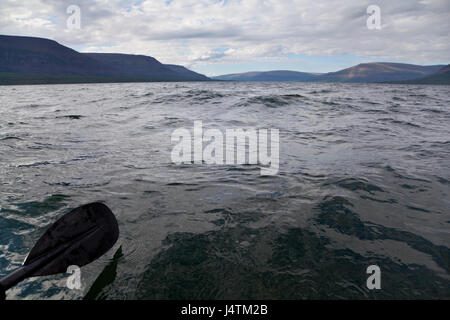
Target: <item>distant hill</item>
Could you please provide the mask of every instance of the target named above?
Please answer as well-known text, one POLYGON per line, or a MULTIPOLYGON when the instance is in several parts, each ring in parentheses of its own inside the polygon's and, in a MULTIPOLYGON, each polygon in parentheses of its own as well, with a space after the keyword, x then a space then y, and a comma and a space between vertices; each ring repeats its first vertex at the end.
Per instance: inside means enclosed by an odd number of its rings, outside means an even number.
POLYGON ((124 54, 106 53, 82 53, 82 55, 93 59, 104 65, 110 66, 118 74, 123 77, 133 78, 152 79, 162 81, 192 81, 196 80, 200 81, 209 80, 206 76, 193 72, 182 66, 172 65, 164 65, 154 58, 149 56, 124 54))
POLYGON ((0 72, 14 73, 19 74, 37 74, 60 75, 65 74, 83 76, 89 75, 96 76, 105 76, 114 74, 112 69, 108 66, 101 64, 96 61, 73 50, 59 44, 55 41, 47 39, 28 37, 4 36, 0 36, 0 72))
POLYGON ((223 75, 214 77, 210 77, 215 80, 241 81, 262 81, 260 82, 269 81, 313 81, 319 76, 316 74, 295 71, 281 70, 275 70, 277 71, 257 72, 252 72, 233 74, 223 75))
POLYGON ((245 73, 231 74, 212 77, 215 80, 242 81, 299 81, 332 82, 365 82, 369 83, 384 82, 404 81, 421 78, 432 75, 443 67, 443 65, 439 65, 425 66, 399 63, 379 62, 374 63, 364 63, 335 72, 321 74, 290 71, 249 72, 245 73))
POLYGON ((428 76, 422 78, 410 80, 402 83, 413 84, 443 84, 450 85, 450 64, 449 64, 436 72, 428 76))
POLYGON ((164 66, 176 72, 181 75, 185 75, 185 76, 194 78, 197 80, 210 80, 209 78, 204 75, 194 72, 183 66, 179 65, 168 64, 164 64, 164 66))
POLYGON ((138 55, 91 53, 81 53, 61 45, 55 41, 47 39, 31 37, 7 36, 0 35, 0 84, 18 84, 59 83, 100 82, 158 81, 204 81, 209 80, 207 77, 191 71, 181 66, 167 65, 162 64, 153 57, 138 55))
POLYGON ((399 63, 377 62, 373 63, 367 63, 359 64, 355 66, 335 72, 320 75, 319 81, 336 82, 379 82, 398 81, 409 80, 424 77, 434 73, 443 67, 443 65, 438 65, 426 66, 399 63))

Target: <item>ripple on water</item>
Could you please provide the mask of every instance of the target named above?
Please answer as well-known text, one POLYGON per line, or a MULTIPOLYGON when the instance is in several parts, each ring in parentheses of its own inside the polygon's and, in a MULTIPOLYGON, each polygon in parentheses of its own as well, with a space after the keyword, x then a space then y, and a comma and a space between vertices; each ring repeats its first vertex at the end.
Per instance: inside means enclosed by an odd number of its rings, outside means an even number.
POLYGON ((80 298, 86 295, 86 299, 158 298, 173 299, 232 299, 449 298, 449 180, 448 151, 450 131, 448 124, 448 87, 310 83, 214 83, 150 83, 1 87, 0 160, 0 277, 16 268, 48 225, 69 209, 92 201, 102 201, 112 208, 119 221, 121 234, 117 247, 83 271, 91 275, 84 292, 68 292, 54 284, 59 278, 35 279, 16 288, 9 298, 80 298), (172 131, 181 127, 190 129, 198 119, 210 128, 276 128, 280 130, 280 168, 278 176, 261 176, 258 165, 221 166, 187 163, 179 165, 171 163, 172 131), (380 265, 383 273, 382 291, 369 291, 365 286, 367 265, 380 265))

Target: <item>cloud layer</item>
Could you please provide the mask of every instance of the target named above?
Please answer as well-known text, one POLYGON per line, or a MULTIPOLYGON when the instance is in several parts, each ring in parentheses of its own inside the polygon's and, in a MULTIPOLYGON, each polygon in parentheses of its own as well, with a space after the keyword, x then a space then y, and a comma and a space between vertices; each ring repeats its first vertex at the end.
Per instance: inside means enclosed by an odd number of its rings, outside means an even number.
POLYGON ((332 56, 350 55, 370 59, 398 60, 424 64, 450 61, 450 43, 449 32, 450 0, 397 1, 379 0, 368 1, 360 0, 345 1, 265 0, 148 0, 139 1, 117 0, 78 0, 62 1, 40 0, 1 0, 0 5, 0 34, 28 35, 52 38, 65 45, 86 51, 134 53, 151 55, 166 63, 177 63, 193 67, 208 64, 239 63, 286 59, 293 55, 332 56), (66 28, 67 7, 74 4, 81 8, 81 30, 70 30, 66 28), (367 15, 366 10, 373 3, 381 8, 381 30, 369 30, 366 25, 367 15))

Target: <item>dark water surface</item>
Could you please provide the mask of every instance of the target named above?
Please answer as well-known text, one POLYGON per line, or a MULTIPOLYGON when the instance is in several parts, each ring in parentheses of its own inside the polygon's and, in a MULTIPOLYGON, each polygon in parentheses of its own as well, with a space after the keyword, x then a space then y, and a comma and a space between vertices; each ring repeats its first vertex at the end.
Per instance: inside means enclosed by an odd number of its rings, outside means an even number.
POLYGON ((121 232, 117 245, 103 257, 82 269, 83 290, 68 290, 65 285, 68 274, 25 281, 8 292, 8 298, 45 299, 97 298, 110 299, 146 298, 198 299, 405 298, 450 298, 450 86, 284 83, 147 83, 143 84, 104 84, 0 87, 0 276, 4 276, 19 266, 34 243, 50 224, 67 211, 84 203, 99 201, 106 203, 117 216, 121 232), (202 120, 205 127, 221 129, 247 127, 280 129, 280 170, 277 176, 261 176, 258 166, 175 165, 171 163, 171 133, 181 127, 192 129, 194 120, 202 120), (381 267, 381 290, 371 291, 366 288, 366 267, 373 264, 381 267))

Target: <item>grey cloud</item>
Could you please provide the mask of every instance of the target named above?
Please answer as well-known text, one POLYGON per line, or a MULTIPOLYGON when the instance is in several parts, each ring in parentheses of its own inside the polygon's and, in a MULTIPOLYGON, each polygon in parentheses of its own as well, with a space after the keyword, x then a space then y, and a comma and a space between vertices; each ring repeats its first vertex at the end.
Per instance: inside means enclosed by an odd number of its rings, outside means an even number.
POLYGON ((186 28, 178 30, 166 31, 152 31, 150 30, 148 35, 143 38, 149 40, 165 40, 188 39, 206 39, 210 38, 219 39, 223 39, 237 37, 241 34, 241 30, 236 27, 227 27, 218 29, 194 28, 186 28))
POLYGON ((3 18, 0 22, 0 33, 35 35, 55 39, 66 45, 82 45, 95 48, 107 43, 116 45, 112 49, 122 52, 155 53, 186 64, 225 60, 237 62, 292 53, 304 53, 318 55, 337 54, 351 54, 362 57, 390 59, 395 58, 410 62, 424 63, 450 60, 449 22, 450 10, 450 0, 419 1, 415 0, 393 1, 389 0, 315 1, 297 0, 261 1, 247 1, 231 0, 219 3, 207 0, 192 0, 174 1, 168 7, 163 0, 144 0, 138 9, 132 7, 133 1, 67 0, 60 1, 42 0, 30 0, 26 2, 2 0, 0 4, 0 12, 3 18), (69 32, 65 29, 66 7, 75 2, 82 8, 82 28, 81 32, 69 32), (367 15, 366 9, 369 4, 380 5, 383 30, 368 30, 366 26, 367 15), (31 17, 23 20, 13 18, 14 13, 24 8, 32 11, 31 17), (227 55, 214 50, 218 47, 235 49, 227 55), (41 19, 51 18, 55 25, 39 25, 41 19), (179 56, 180 51, 186 52, 179 56), (124 7, 125 2, 129 11, 124 7))

